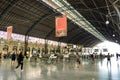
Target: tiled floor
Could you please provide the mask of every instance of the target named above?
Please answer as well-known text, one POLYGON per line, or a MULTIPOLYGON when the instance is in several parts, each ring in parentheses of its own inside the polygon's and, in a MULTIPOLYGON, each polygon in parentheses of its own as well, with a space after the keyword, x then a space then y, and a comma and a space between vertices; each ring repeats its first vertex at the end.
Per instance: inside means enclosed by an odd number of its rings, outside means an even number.
POLYGON ((36 63, 27 61, 26 59, 24 62, 24 70, 25 71, 21 72, 20 68, 16 70, 13 68, 16 66, 11 66, 10 60, 3 60, 0 64, 0 80, 120 80, 120 63, 118 60, 117 62, 115 58, 112 58, 111 65, 111 67, 109 63, 107 66, 107 60, 105 59, 101 61, 100 60, 98 61, 92 62, 89 60, 83 60, 79 66, 79 68, 75 62, 59 62, 51 64, 46 64, 43 62, 38 62, 36 63))

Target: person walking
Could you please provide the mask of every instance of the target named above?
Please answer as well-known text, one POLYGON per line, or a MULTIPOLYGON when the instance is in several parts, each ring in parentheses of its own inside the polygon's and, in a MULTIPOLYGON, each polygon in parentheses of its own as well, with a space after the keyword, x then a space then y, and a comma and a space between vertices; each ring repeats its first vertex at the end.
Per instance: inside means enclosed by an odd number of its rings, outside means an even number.
POLYGON ((78 53, 76 53, 76 59, 78 69, 80 64, 81 64, 80 57, 78 53))
POLYGON ((116 53, 116 60, 118 60, 119 55, 120 54, 116 53))
POLYGON ((16 55, 14 51, 11 55, 11 65, 13 65, 15 61, 16 57, 16 55))
POLYGON ((16 66, 16 70, 21 64, 21 71, 23 71, 23 61, 24 57, 22 53, 23 52, 20 52, 17 58, 18 65, 16 66))
POLYGON ((0 51, 0 63, 2 58, 2 53, 0 51))
POLYGON ((107 66, 109 62, 110 64, 111 66, 111 61, 110 56, 111 58, 110 53, 108 53, 107 58, 107 66))

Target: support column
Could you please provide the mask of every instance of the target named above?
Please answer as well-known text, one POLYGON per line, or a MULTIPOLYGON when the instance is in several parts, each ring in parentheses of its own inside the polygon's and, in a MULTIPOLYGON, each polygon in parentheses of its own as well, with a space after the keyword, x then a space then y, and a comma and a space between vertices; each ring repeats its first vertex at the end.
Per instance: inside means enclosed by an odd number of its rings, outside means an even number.
POLYGON ((45 48, 44 46, 45 50, 45 54, 49 53, 48 52, 48 40, 45 39, 45 48))
POLYGON ((60 54, 61 52, 61 42, 58 42, 58 49, 57 49, 60 54))
POLYGON ((24 54, 26 57, 26 54, 28 46, 28 42, 29 36, 26 35, 25 38, 25 43, 24 47, 25 51, 24 49, 24 54))

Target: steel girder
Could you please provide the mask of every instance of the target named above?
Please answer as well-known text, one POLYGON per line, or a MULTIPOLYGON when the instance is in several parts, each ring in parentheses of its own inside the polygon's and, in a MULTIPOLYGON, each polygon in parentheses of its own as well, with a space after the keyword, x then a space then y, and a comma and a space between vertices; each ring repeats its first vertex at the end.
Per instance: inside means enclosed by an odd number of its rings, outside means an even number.
POLYGON ((87 40, 84 42, 84 46, 85 44, 86 46, 90 44, 90 43, 97 42, 93 40, 96 40, 91 38, 87 40))
POLYGON ((29 35, 30 31, 39 23, 50 15, 52 13, 47 13, 49 14, 46 14, 41 17, 31 25, 31 27, 27 30, 25 35, 29 35))
POLYGON ((92 36, 88 36, 83 38, 81 39, 83 40, 79 40, 78 38, 77 44, 79 44, 79 42, 82 42, 83 45, 85 41, 86 42, 87 39, 88 41, 91 37, 92 36))
POLYGON ((45 40, 49 35, 50 37, 50 35, 54 30, 56 28, 54 28, 49 32, 48 33, 45 37, 45 40))
POLYGON ((7 14, 7 13, 15 3, 19 1, 20 0, 11 0, 13 1, 6 0, 10 2, 10 3, 0 15, 0 21, 2 19, 3 15, 7 14))
POLYGON ((96 41, 92 41, 87 45, 86 46, 94 47, 92 46, 96 46, 94 45, 101 43, 97 41, 95 42, 96 41))
MULTIPOLYGON (((78 28, 78 27, 74 28, 71 30, 67 32, 72 32, 74 30, 78 28)), ((75 24, 70 20, 68 18, 69 22, 68 21, 69 24, 68 25, 71 23, 75 24)), ((58 41, 60 41, 65 37, 60 37, 58 41)))

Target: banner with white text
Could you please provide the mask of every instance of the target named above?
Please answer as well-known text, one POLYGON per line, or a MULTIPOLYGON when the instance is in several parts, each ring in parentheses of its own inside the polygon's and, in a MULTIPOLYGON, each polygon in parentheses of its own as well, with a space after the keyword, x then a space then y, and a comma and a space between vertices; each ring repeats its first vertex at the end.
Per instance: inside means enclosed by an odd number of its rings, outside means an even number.
POLYGON ((60 17, 56 17, 56 37, 60 37, 67 36, 67 20, 66 16, 58 16, 60 17))
POLYGON ((8 40, 12 39, 12 31, 13 27, 12 26, 8 26, 10 27, 7 27, 7 38, 8 40))

